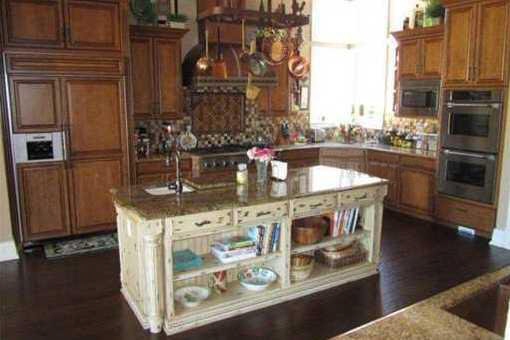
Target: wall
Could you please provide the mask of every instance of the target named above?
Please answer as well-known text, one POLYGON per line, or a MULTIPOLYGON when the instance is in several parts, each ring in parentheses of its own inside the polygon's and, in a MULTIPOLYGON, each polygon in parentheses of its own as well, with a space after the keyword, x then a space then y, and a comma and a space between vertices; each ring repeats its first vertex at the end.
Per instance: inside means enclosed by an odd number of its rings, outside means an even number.
POLYGON ((2 134, 2 130, 0 127, 0 262, 17 258, 17 255, 12 234, 12 230, 10 212, 8 194, 4 151, 2 134))

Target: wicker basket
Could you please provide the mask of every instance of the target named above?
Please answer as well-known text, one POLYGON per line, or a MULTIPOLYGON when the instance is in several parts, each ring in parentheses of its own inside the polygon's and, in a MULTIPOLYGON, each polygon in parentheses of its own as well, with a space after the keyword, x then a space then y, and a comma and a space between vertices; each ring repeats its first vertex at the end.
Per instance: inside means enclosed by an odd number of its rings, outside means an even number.
POLYGON ((366 261, 368 253, 357 241, 352 246, 336 251, 327 251, 323 249, 315 252, 315 257, 318 263, 324 264, 332 268, 338 268, 364 262, 366 261))
POLYGON ((310 255, 293 255, 291 258, 291 265, 290 278, 292 282, 297 282, 302 281, 308 278, 311 274, 313 270, 314 266, 314 257, 310 255))

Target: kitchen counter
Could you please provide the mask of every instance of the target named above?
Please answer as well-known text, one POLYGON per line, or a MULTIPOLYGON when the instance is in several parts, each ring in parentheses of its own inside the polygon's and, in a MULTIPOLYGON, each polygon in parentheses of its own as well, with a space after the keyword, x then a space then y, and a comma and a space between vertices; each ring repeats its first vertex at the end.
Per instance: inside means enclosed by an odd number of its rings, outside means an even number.
POLYGON ((497 285, 501 280, 510 276, 510 267, 506 267, 498 271, 481 276, 423 301, 334 338, 335 340, 352 339, 460 339, 503 339, 502 337, 453 314, 446 310, 472 297, 497 285))
POLYGON ((393 153, 403 155, 415 156, 428 158, 435 159, 437 158, 437 152, 433 151, 428 151, 416 149, 412 149, 396 147, 382 144, 366 144, 362 143, 352 144, 348 144, 332 142, 326 142, 324 143, 303 144, 289 145, 283 145, 273 147, 277 151, 298 150, 302 149, 325 148, 334 148, 357 149, 361 149, 393 153))
MULTIPOLYGON (((190 193, 186 193, 178 197, 174 195, 160 196, 153 196, 144 191, 148 186, 138 185, 132 185, 122 188, 112 190, 114 201, 120 205, 132 209, 139 215, 148 220, 179 216, 222 209, 227 209, 258 204, 275 202, 324 193, 344 191, 364 187, 386 184, 387 180, 373 177, 354 171, 321 166, 291 170, 286 181, 275 184, 271 180, 265 185, 258 184, 252 179, 246 188, 246 193, 240 194, 236 185, 228 185, 235 181, 234 175, 224 179, 226 186, 214 189, 200 190, 190 193)), ((187 184, 193 185, 193 181, 188 181, 187 184)), ((195 180, 200 183, 200 178, 195 180)))

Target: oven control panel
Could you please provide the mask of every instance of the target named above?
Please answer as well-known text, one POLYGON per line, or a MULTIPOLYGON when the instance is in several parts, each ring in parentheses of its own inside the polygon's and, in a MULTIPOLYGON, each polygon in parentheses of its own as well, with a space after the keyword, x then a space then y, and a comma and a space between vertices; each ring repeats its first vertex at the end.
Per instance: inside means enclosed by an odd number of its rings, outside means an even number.
POLYGON ((200 162, 200 166, 201 170, 205 172, 210 171, 214 171, 230 169, 235 170, 238 164, 243 163, 248 163, 248 158, 244 155, 230 155, 232 156, 210 157, 203 157, 200 162))

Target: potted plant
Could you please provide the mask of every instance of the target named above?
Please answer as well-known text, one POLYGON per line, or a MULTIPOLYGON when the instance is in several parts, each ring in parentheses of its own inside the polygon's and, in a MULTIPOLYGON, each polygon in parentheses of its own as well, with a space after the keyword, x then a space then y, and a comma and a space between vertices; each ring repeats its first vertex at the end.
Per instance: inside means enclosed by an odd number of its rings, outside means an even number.
POLYGON ((130 4, 130 9, 133 15, 136 19, 139 25, 146 24, 154 25, 157 17, 154 5, 150 0, 132 0, 128 3, 130 4))
POLYGON ((444 17, 445 11, 444 7, 441 3, 441 0, 428 0, 427 5, 425 9, 425 13, 424 26, 425 27, 435 26, 441 24, 444 17))
POLYGON ((185 14, 177 13, 172 13, 168 15, 168 21, 171 28, 182 29, 186 29, 186 23, 188 19, 188 18, 185 14))

